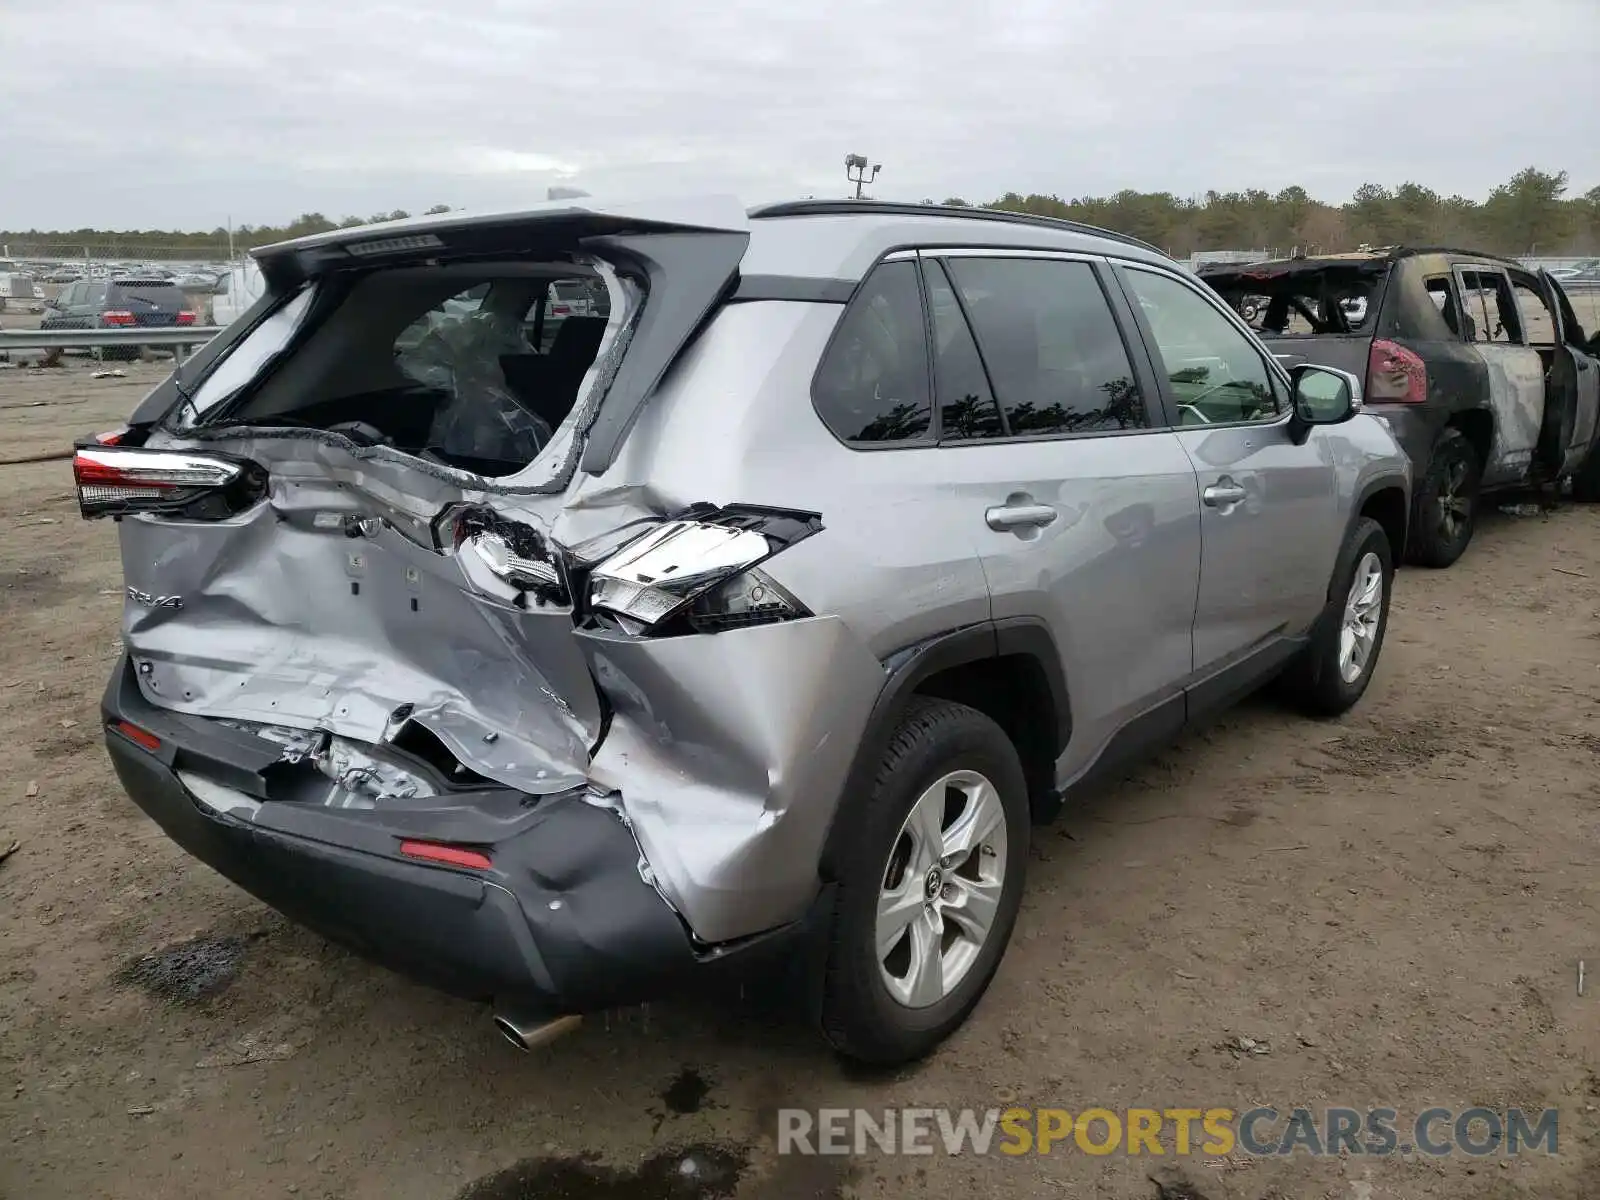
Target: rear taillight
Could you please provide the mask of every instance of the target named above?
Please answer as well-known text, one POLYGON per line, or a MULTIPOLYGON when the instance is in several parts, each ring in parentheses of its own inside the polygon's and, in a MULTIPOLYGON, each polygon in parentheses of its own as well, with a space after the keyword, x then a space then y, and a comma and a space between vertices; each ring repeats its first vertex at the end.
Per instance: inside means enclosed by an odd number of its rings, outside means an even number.
POLYGON ((570 315, 571 310, 569 305, 562 304, 553 305, 552 314, 556 316, 565 316, 570 315))
POLYGON ((570 603, 567 586, 552 546, 540 533, 529 526, 500 517, 489 508, 467 507, 446 512, 441 518, 436 535, 441 548, 453 542, 458 561, 470 580, 481 590, 525 606, 530 594, 535 603, 570 603))
POLYGON ((112 444, 101 447, 81 446, 75 452, 73 465, 82 515, 87 518, 141 511, 176 511, 240 482, 246 468, 239 462, 197 454, 118 447, 112 444))
POLYGON ((1390 402, 1423 403, 1427 397, 1427 373, 1423 360, 1411 350, 1387 340, 1375 339, 1370 348, 1366 397, 1367 402, 1390 402))
POLYGON ((136 322, 133 312, 122 310, 108 310, 101 313, 101 324, 109 326, 133 326, 136 322))
POLYGON ((176 323, 179 325, 193 325, 195 322, 195 313, 186 310, 178 312, 176 316, 176 323))
POLYGON ((625 629, 636 634, 707 633, 790 620, 811 615, 801 603, 756 566, 823 527, 815 514, 740 506, 712 510, 709 506, 664 523, 624 545, 595 565, 589 575, 589 606, 620 619, 625 629))

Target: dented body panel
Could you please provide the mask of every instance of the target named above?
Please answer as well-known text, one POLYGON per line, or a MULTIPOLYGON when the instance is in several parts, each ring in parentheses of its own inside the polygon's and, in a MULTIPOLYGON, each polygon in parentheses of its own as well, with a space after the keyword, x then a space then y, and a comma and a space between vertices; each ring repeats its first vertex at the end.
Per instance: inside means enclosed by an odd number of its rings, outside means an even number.
POLYGON ((651 641, 582 634, 583 651, 614 708, 613 724, 590 769, 593 783, 618 794, 656 881, 702 941, 725 941, 795 920, 814 896, 818 885, 817 865, 840 792, 871 710, 886 677, 884 668, 842 620, 830 616, 702 638, 651 641))
POLYGON ((371 743, 389 741, 407 720, 423 724, 463 761, 488 778, 538 794, 579 786, 600 723, 599 704, 571 637, 571 613, 552 609, 524 611, 469 592, 458 562, 406 538, 348 491, 279 481, 270 500, 236 523, 189 523, 175 543, 173 523, 143 516, 123 520, 122 557, 129 586, 161 585, 183 598, 182 609, 149 609, 131 600, 125 605, 123 636, 138 665, 140 686, 149 700, 181 712, 313 729, 371 743), (347 535, 347 521, 373 521, 373 534, 347 535))
MULTIPOLYGON (((455 215, 319 236, 260 252, 271 295, 239 325, 262 321, 305 285, 332 311, 393 257, 410 285, 437 268, 440 304, 489 257, 545 255, 505 273, 513 284, 568 268, 603 283, 609 312, 566 411, 532 459, 499 472, 380 426, 389 410, 434 402, 429 389, 396 384, 388 342, 355 318, 348 347, 295 342, 211 415, 193 400, 225 345, 151 395, 128 448, 226 456, 261 472, 264 487, 226 512, 135 511, 121 517, 127 656, 105 699, 109 741, 124 783, 173 836, 271 902, 358 946, 406 937, 382 909, 387 879, 428 927, 416 943, 387 947, 409 969, 422 948, 452 959, 497 956, 470 986, 568 1009, 617 998, 595 975, 705 961, 804 925, 834 885, 828 853, 875 786, 887 703, 923 648, 962 636, 999 654, 1035 655, 1055 710, 1027 778, 1044 800, 1084 775, 1131 725, 1274 640, 1298 647, 1319 615, 1343 537, 1367 494, 1408 489, 1405 464, 1382 425, 1364 416, 1290 435, 1290 417, 1206 436, 1174 433, 1149 360, 1130 342, 1154 420, 1126 436, 863 449, 836 438, 813 407, 813 378, 838 328, 852 284, 908 245, 1051 249, 1162 265, 1155 250, 1107 235, 941 216, 800 216, 769 238, 719 203, 659 211, 565 205, 483 220, 455 215), (681 524, 715 536, 717 570, 657 555, 649 573, 605 574, 625 548, 681 524), (1022 494, 1054 510, 1047 531, 1001 528, 987 514, 1022 494), (1202 508, 1201 489, 1225 469, 1239 476, 1250 496, 1226 516, 1202 508), (295 420, 327 378, 359 377, 371 361, 372 388, 314 397, 341 417, 295 420), (290 885, 302 867, 318 904, 290 885), (595 964, 561 981, 574 957, 595 964)), ((509 392, 515 365, 534 377, 557 356, 537 345, 546 312, 536 301, 527 351, 496 355, 509 392)), ((107 495, 138 494, 133 473, 105 484, 107 495)), ((369 324, 409 324, 376 301, 369 324)), ((493 308, 498 275, 477 300, 493 308)))

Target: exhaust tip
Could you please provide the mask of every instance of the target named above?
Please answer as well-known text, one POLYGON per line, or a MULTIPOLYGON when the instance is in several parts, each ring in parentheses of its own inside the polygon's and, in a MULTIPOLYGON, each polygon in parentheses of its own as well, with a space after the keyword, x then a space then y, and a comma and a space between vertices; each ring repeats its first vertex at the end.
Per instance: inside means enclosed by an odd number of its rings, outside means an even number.
POLYGON ((519 1016, 496 1012, 493 1018, 495 1027, 507 1041, 521 1050, 528 1051, 548 1043, 571 1031, 581 1023, 582 1017, 576 1014, 566 1014, 554 1017, 547 1017, 540 1015, 519 1016))

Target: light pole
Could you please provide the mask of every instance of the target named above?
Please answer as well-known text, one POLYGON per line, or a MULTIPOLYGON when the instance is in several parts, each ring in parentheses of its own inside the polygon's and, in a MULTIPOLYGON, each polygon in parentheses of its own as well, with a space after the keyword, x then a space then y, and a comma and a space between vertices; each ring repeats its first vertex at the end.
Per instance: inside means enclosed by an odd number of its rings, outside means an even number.
POLYGON ((881 169, 882 163, 869 164, 865 156, 857 154, 848 154, 845 159, 847 178, 855 184, 855 199, 863 199, 863 186, 873 181, 881 169))

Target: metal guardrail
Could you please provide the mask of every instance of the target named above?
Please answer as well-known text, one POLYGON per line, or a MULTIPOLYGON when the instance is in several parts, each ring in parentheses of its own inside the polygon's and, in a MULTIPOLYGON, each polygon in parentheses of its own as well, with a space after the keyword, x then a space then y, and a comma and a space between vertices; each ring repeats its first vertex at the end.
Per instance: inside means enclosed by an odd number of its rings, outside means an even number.
POLYGON ((47 350, 73 348, 150 347, 170 347, 174 349, 176 360, 181 362, 193 348, 204 344, 221 331, 221 326, 188 326, 165 328, 61 329, 47 330, 0 330, 0 355, 15 350, 47 350))

